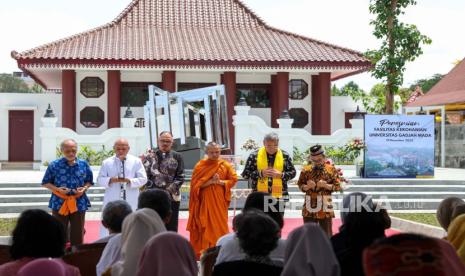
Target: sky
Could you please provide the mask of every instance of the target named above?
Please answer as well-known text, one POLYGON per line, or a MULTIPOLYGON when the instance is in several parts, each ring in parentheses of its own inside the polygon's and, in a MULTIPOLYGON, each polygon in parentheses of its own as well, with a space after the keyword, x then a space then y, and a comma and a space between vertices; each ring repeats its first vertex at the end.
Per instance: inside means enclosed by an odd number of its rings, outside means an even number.
MULTIPOLYGON (((26 0, 16 1, 0 0, 0 73, 10 73, 19 69, 10 54, 13 49, 19 52, 111 22, 132 0, 26 0)), ((373 28, 368 24, 372 17, 368 10, 370 0, 241 0, 268 24, 274 27, 362 52, 378 47, 380 43, 372 34, 373 28)), ((430 77, 437 73, 445 74, 451 70, 455 61, 465 57, 465 37, 462 30, 465 25, 465 0, 417 0, 417 6, 409 7, 402 18, 403 22, 416 25, 421 32, 432 39, 432 44, 423 47, 424 51, 423 55, 407 65, 404 77, 404 86, 408 86, 416 80, 430 77)), ((350 81, 354 81, 367 91, 375 84, 381 82, 368 74, 364 73, 334 82, 339 87, 350 81)))

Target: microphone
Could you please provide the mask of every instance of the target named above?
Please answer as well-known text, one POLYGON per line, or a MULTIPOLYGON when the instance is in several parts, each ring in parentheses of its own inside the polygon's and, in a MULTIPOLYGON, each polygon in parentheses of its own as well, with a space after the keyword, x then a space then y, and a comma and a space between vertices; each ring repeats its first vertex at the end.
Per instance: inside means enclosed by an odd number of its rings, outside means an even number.
MULTIPOLYGON (((126 200, 126 183, 121 183, 121 186, 120 186, 122 194, 122 199, 125 200, 126 200)), ((125 177, 125 165, 126 157, 125 157, 121 160, 122 164, 122 170, 123 180, 125 177)))

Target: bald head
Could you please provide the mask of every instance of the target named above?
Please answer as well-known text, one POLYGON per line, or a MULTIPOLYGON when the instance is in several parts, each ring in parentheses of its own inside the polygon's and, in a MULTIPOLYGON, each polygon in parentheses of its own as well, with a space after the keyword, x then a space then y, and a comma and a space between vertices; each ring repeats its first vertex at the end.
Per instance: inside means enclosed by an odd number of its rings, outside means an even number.
POLYGON ((60 148, 63 155, 69 162, 73 162, 76 158, 78 145, 76 141, 72 139, 66 139, 60 144, 60 148))
POLYGON ((114 142, 114 146, 113 148, 115 152, 116 157, 122 160, 126 157, 130 149, 130 148, 129 144, 127 140, 123 138, 119 138, 114 142))
POLYGON ((218 143, 214 142, 209 142, 206 146, 206 152, 209 160, 218 160, 221 154, 221 147, 218 143))

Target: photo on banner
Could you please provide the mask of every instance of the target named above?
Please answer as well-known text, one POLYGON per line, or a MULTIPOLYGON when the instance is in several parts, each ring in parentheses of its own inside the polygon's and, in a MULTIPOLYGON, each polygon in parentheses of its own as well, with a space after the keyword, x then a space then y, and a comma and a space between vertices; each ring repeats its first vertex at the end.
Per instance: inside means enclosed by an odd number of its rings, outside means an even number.
POLYGON ((364 162, 364 175, 368 178, 430 178, 434 177, 435 146, 434 115, 365 115, 364 132, 366 146, 364 162))

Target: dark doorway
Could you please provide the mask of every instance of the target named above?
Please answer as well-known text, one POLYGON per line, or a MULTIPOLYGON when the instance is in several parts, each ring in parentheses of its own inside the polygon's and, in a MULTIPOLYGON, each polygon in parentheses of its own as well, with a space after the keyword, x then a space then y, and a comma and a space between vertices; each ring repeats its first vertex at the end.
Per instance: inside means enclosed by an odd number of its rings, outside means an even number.
POLYGON ((33 162, 34 142, 34 111, 9 111, 9 158, 8 156, 10 162, 26 161, 33 162))

